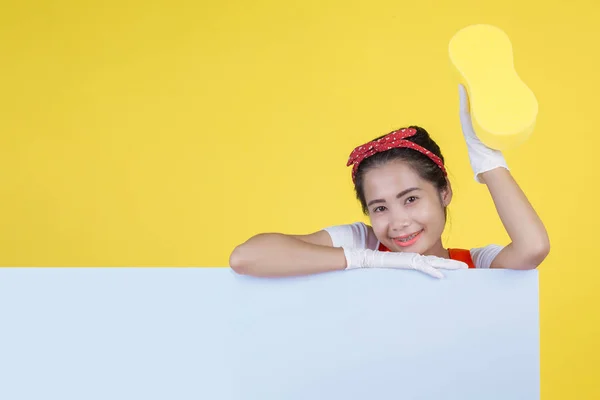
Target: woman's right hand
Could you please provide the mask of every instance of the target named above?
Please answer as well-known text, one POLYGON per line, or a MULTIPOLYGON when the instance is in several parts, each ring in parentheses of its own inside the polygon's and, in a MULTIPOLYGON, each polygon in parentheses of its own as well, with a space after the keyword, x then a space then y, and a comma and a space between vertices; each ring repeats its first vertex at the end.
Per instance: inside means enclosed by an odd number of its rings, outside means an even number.
POLYGON ((415 253, 393 252, 385 252, 366 249, 344 248, 344 253, 347 263, 346 269, 367 268, 388 268, 395 269, 416 270, 424 273, 439 279, 444 277, 440 269, 452 270, 467 269, 467 264, 459 261, 433 256, 426 256, 415 253))

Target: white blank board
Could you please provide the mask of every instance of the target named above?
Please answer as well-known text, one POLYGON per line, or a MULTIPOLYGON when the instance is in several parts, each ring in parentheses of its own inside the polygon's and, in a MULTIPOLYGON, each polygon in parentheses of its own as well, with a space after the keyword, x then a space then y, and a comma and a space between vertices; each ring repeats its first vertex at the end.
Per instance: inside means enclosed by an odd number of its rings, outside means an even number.
POLYGON ((376 270, 345 271, 297 278, 264 279, 239 276, 225 268, 0 268, 0 399, 255 399, 259 400, 282 399, 462 399, 539 399, 538 271, 474 270, 446 272, 447 278, 440 281, 412 271, 376 270))

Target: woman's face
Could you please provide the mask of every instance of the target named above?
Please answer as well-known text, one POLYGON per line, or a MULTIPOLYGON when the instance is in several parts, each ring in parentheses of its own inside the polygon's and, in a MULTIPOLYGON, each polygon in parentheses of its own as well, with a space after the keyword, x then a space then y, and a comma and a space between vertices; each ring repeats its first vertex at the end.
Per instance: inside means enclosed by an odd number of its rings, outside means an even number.
POLYGON ((380 242, 392 251, 403 252, 411 252, 428 255, 444 256, 444 249, 441 242, 441 236, 443 232, 446 218, 444 209, 449 203, 451 199, 451 189, 441 192, 431 183, 423 179, 406 163, 399 161, 394 161, 367 171, 364 177, 364 193, 369 215, 374 232, 380 242))

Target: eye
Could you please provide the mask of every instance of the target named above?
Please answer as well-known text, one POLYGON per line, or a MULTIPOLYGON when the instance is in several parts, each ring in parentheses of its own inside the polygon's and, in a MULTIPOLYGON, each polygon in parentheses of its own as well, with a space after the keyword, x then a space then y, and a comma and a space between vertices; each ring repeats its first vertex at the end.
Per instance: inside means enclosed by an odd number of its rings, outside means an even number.
POLYGON ((374 214, 375 213, 381 212, 385 210, 385 206, 379 206, 373 209, 374 214))
POLYGON ((405 203, 408 204, 413 203, 419 198, 415 196, 410 196, 406 199, 405 203))

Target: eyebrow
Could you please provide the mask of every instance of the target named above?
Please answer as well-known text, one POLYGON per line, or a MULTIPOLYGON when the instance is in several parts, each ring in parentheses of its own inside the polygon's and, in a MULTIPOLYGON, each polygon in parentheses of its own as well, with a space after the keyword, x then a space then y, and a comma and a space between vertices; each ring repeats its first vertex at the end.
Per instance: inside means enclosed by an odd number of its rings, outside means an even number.
MULTIPOLYGON (((420 190, 420 188, 414 187, 413 187, 402 191, 396 195, 396 197, 397 199, 402 197, 411 192, 416 190, 420 190)), ((375 200, 371 200, 367 205, 369 207, 374 204, 379 203, 383 203, 387 202, 383 199, 373 199, 375 200)))

